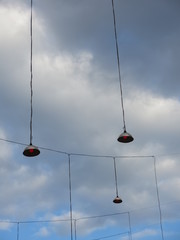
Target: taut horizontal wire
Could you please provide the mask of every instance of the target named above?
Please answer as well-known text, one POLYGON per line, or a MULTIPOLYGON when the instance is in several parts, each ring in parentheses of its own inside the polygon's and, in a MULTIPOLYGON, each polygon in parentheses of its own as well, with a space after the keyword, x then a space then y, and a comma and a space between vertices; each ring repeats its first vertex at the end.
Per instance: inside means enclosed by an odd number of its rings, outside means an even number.
POLYGON ((78 218, 75 220, 79 221, 77 220, 83 220, 97 218, 104 217, 113 216, 127 214, 130 212, 117 212, 119 213, 114 213, 101 215, 91 216, 78 218))
MULTIPOLYGON (((131 209, 130 211, 126 212, 118 212, 114 213, 106 214, 91 216, 84 217, 78 218, 73 218, 73 221, 77 221, 89 219, 98 218, 102 217, 115 216, 127 214, 132 213, 136 211, 142 211, 147 209, 156 208, 157 206, 153 205, 155 206, 145 207, 147 208, 131 209)), ((55 220, 33 220, 21 221, 5 220, 0 220, 0 223, 5 223, 16 224, 18 223, 23 224, 30 223, 28 224, 35 223, 48 223, 63 222, 70 221, 70 219, 57 219, 55 220)), ((160 205, 164 206, 172 204, 180 204, 180 201, 171 201, 160 205)))
MULTIPOLYGON (((147 155, 126 155, 122 156, 118 155, 104 155, 94 154, 78 153, 68 152, 60 150, 47 147, 39 146, 38 147, 39 149, 53 152, 66 155, 74 156, 85 157, 102 158, 146 158, 163 157, 175 155, 180 155, 180 153, 173 153, 165 154, 147 155)), ((29 145, 21 142, 20 142, 3 138, 0 138, 0 141, 2 141, 6 142, 23 146, 27 146, 29 145)))
POLYGON ((110 235, 98 238, 92 239, 93 240, 98 240, 102 239, 109 238, 122 235, 128 234, 130 232, 121 232, 123 233, 119 233, 112 235, 110 235))
MULTIPOLYGON (((61 154, 73 156, 86 157, 103 158, 150 158, 155 157, 152 155, 127 155, 123 156, 113 155, 102 155, 94 154, 78 153, 68 152, 60 150, 54 149, 47 147, 38 146, 38 148, 44 150, 54 152, 61 154)), ((0 141, 2 141, 23 146, 27 146, 29 144, 27 144, 20 142, 12 140, 9 140, 4 138, 0 138, 0 141)))

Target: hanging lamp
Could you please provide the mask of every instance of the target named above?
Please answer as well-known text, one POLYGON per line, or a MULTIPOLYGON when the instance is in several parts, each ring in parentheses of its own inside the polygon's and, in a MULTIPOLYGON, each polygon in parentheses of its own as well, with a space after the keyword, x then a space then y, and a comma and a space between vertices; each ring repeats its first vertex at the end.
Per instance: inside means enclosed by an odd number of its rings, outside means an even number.
POLYGON ((124 143, 128 143, 133 141, 134 139, 131 134, 127 133, 125 129, 124 132, 121 134, 120 135, 117 140, 120 142, 124 143))
POLYGON ((32 5, 32 0, 31 1, 31 8, 30 25, 30 41, 31 45, 30 58, 30 82, 31 98, 30 103, 31 103, 30 120, 30 144, 24 149, 23 154, 23 155, 28 157, 32 157, 36 156, 40 154, 40 149, 39 151, 38 147, 34 146, 32 143, 32 120, 33 112, 32 99, 33 95, 32 82, 33 77, 32 60, 32 7, 33 3, 32 5))
POLYGON ((115 180, 116 194, 116 196, 113 201, 115 204, 118 204, 123 202, 121 198, 119 197, 118 193, 117 178, 116 166, 116 162, 115 157, 113 158, 114 162, 114 166, 115 180))
POLYGON ((123 125, 124 132, 121 134, 120 135, 117 140, 120 142, 124 143, 128 143, 133 141, 134 139, 131 134, 130 134, 126 131, 125 116, 124 106, 123 97, 122 84, 120 68, 119 50, 118 45, 117 33, 116 26, 116 19, 114 7, 114 1, 112 0, 112 8, 113 14, 114 30, 115 37, 116 49, 117 60, 118 68, 119 84, 120 88, 121 104, 122 109, 123 121, 124 127, 123 125))

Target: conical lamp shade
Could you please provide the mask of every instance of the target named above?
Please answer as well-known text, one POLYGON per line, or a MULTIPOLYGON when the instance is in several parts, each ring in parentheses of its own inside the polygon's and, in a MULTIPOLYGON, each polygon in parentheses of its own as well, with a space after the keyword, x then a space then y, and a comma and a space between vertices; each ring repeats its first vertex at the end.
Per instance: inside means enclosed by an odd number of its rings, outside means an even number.
POLYGON ((134 139, 131 134, 130 134, 125 131, 121 134, 120 135, 117 140, 120 142, 124 143, 128 143, 133 141, 134 139))
POLYGON ((23 154, 24 155, 28 157, 34 157, 40 154, 40 150, 35 146, 31 144, 29 145, 24 149, 23 154))
POLYGON ((118 196, 112 201, 117 204, 122 203, 122 199, 118 196))

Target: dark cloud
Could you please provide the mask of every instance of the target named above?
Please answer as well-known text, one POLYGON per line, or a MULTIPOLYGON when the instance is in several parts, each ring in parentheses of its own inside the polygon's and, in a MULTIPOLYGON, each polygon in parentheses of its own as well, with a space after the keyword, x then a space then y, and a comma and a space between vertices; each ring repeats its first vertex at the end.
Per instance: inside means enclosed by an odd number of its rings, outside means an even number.
MULTIPOLYGON (((135 2, 127 1, 115 2, 115 8, 117 20, 117 26, 119 42, 122 72, 126 81, 131 81, 131 84, 152 88, 153 91, 170 96, 179 94, 174 86, 178 84, 179 67, 178 69, 179 47, 179 37, 180 37, 178 25, 179 19, 178 2, 171 3, 168 1, 165 2, 161 0, 150 2, 140 0, 135 2)), ((54 1, 51 5, 48 1, 35 3, 35 8, 38 13, 43 19, 51 38, 53 34, 53 42, 59 51, 64 51, 77 52, 85 50, 93 52, 94 57, 94 62, 100 66, 105 66, 109 72, 116 68, 115 48, 113 28, 112 9, 110 1, 76 1, 76 3, 66 2, 65 1, 59 2, 54 1)))

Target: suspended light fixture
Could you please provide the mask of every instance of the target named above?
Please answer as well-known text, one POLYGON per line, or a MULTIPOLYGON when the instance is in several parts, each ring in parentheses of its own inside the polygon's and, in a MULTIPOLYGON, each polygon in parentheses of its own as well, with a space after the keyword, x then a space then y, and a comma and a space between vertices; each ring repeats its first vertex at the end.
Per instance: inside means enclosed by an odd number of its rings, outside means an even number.
POLYGON ((122 203, 122 199, 118 196, 116 196, 116 198, 112 201, 117 204, 119 203, 122 203))
POLYGON ((31 144, 27 146, 24 150, 23 154, 28 157, 32 157, 36 156, 40 154, 40 150, 35 146, 31 144))
POLYGON ((127 133, 126 128, 125 119, 125 115, 123 99, 122 82, 121 78, 120 65, 119 53, 118 42, 117 36, 116 23, 116 19, 114 7, 114 1, 112 0, 113 19, 114 21, 114 29, 115 39, 116 47, 117 61, 118 67, 119 83, 120 89, 121 101, 122 113, 123 117, 123 121, 124 127, 123 125, 124 132, 121 134, 120 135, 117 140, 120 142, 124 143, 128 143, 133 141, 135 139, 130 135, 132 134, 127 133))
POLYGON ((128 143, 133 141, 134 138, 130 135, 132 134, 127 133, 125 129, 124 132, 121 134, 120 135, 117 140, 120 142, 124 143, 128 143))
POLYGON ((115 180, 116 192, 116 196, 113 201, 113 202, 117 204, 122 203, 122 199, 119 197, 118 193, 117 178, 116 166, 116 162, 115 157, 113 158, 114 162, 114 166, 115 180))
POLYGON ((33 3, 32 5, 32 0, 31 1, 31 8, 30 25, 30 38, 31 42, 30 40, 31 45, 30 58, 30 82, 31 98, 30 103, 31 103, 30 120, 30 144, 24 149, 23 154, 24 155, 28 157, 32 157, 36 156, 40 154, 40 150, 35 146, 32 143, 32 122, 33 112, 32 99, 33 95, 32 82, 33 76, 32 59, 32 7, 33 3))

